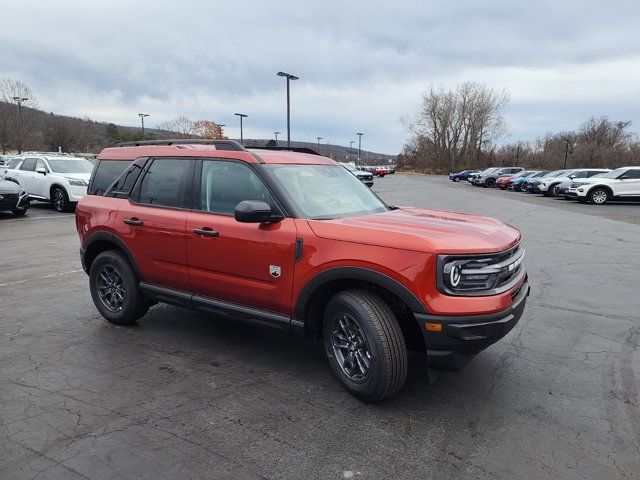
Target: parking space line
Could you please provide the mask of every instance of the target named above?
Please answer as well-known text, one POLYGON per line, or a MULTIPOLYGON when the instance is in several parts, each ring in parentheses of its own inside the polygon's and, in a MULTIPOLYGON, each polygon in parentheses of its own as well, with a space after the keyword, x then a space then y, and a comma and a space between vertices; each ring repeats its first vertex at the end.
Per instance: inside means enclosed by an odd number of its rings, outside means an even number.
POLYGON ((0 283, 0 287, 4 287, 9 286, 35 281, 44 279, 65 276, 85 271, 82 269, 78 269, 69 271, 46 275, 38 277, 34 277, 26 279, 18 280, 5 283, 0 283))

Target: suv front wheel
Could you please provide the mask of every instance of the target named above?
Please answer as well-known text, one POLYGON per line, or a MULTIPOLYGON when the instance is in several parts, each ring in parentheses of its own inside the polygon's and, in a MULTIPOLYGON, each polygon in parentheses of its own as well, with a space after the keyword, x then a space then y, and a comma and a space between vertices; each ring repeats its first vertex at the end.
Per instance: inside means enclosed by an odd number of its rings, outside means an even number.
POLYGON ((323 329, 325 351, 332 369, 345 388, 355 396, 366 402, 379 402, 397 392, 405 382, 407 371, 407 350, 402 332, 394 315, 386 303, 378 296, 370 292, 362 290, 349 290, 338 293, 331 298, 325 311, 323 329))
POLYGON ((114 250, 108 250, 99 254, 92 263, 89 276, 91 296, 97 309, 104 318, 117 325, 129 325, 133 323, 147 312, 149 305, 143 297, 138 285, 138 279, 129 262, 123 254, 114 250))
POLYGON ((61 187, 57 187, 52 190, 51 196, 51 200, 54 207, 56 211, 61 212, 66 212, 70 210, 71 206, 68 196, 65 190, 61 187))

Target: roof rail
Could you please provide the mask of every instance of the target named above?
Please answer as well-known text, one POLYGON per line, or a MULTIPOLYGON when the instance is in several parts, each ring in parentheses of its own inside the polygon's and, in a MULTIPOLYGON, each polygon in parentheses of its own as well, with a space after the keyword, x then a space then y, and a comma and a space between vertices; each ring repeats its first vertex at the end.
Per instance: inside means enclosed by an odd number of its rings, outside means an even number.
POLYGON ((253 149, 267 150, 278 151, 289 151, 298 153, 302 153, 321 156, 319 152, 311 148, 305 147, 292 147, 270 146, 248 146, 248 148, 253 149))
POLYGON ((232 140, 202 139, 167 139, 165 140, 131 141, 127 142, 122 142, 115 145, 115 147, 153 146, 189 145, 190 144, 213 145, 220 150, 231 150, 242 151, 246 149, 237 142, 232 140))

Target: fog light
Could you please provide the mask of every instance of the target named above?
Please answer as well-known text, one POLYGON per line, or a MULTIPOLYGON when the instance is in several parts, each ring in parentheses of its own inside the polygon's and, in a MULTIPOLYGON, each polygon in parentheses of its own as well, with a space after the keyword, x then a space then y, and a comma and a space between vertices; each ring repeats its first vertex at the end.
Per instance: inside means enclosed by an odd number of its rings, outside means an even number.
POLYGON ((426 323, 425 321, 425 326, 426 330, 431 331, 437 332, 441 332, 442 330, 442 324, 436 323, 426 323))

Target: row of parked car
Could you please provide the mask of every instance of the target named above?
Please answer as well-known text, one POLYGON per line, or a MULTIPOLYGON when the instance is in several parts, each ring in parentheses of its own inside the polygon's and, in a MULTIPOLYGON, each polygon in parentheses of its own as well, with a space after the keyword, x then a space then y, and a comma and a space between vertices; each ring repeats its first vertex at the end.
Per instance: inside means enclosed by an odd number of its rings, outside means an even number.
POLYGON ((614 170, 599 168, 563 169, 553 171, 529 170, 519 167, 492 167, 482 171, 474 170, 466 170, 448 175, 452 182, 468 181, 473 185, 488 188, 497 187, 501 189, 540 194, 547 196, 560 197, 576 200, 580 202, 600 205, 614 199, 640 198, 640 166, 621 167, 614 170))
POLYGON ((72 210, 76 203, 86 194, 87 188, 93 169, 93 163, 84 158, 76 157, 64 154, 44 152, 25 152, 20 155, 4 157, 0 169, 0 211, 11 211, 15 215, 20 216, 25 214, 30 206, 30 200, 50 202, 57 211, 63 212, 72 210))
POLYGON ((374 176, 383 177, 386 175, 395 173, 395 166, 361 166, 360 169, 361 170, 372 173, 374 176))

